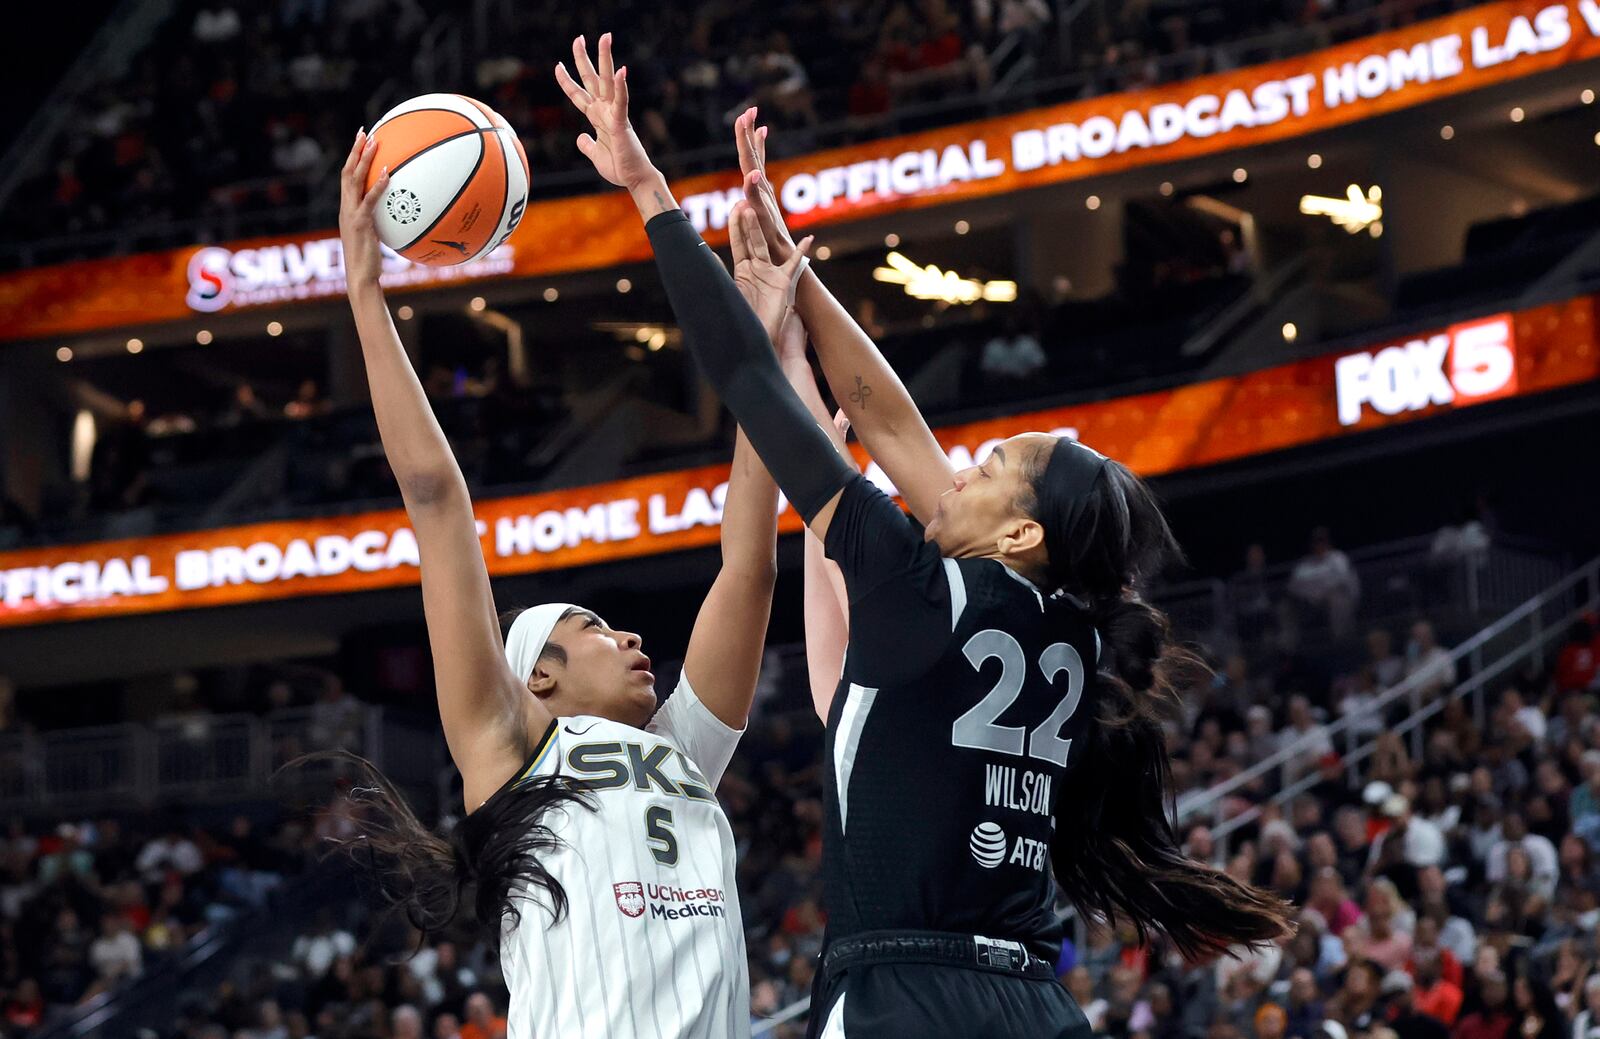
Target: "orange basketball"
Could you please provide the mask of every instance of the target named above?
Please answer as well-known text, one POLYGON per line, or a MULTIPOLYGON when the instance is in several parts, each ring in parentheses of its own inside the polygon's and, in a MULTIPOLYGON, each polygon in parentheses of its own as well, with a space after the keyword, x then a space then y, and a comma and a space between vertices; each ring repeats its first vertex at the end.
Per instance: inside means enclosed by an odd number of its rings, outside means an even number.
POLYGON ((390 170, 390 185, 376 207, 376 223, 381 241, 406 259, 423 265, 450 266, 482 258, 505 241, 521 220, 528 198, 529 170, 525 153, 514 131, 502 117, 482 102, 459 94, 433 93, 415 97, 391 109, 370 130, 377 143, 367 185, 369 190, 385 166, 390 170))

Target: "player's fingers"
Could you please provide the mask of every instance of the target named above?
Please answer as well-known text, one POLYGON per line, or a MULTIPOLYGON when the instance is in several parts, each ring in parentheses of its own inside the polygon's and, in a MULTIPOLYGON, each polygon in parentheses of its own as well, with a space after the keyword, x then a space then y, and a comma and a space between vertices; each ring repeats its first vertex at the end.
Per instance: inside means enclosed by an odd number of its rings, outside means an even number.
POLYGON ((584 86, 592 95, 601 96, 601 86, 598 74, 587 52, 586 38, 580 35, 573 40, 573 52, 575 65, 584 86))
POLYGON ((730 246, 736 270, 740 264, 749 262, 751 254, 749 238, 743 218, 743 210, 747 207, 745 203, 735 203, 729 223, 730 246))
POLYGON ((777 239, 782 236, 781 218, 775 207, 776 203, 761 185, 764 181, 760 174, 754 174, 759 179, 754 190, 747 189, 747 196, 751 201, 762 231, 763 237, 777 239))
POLYGON ((748 109, 735 120, 735 141, 741 171, 748 174, 754 170, 754 162, 753 139, 749 130, 752 109, 748 109))
POLYGON ((764 264, 771 264, 771 258, 765 236, 761 230, 759 220, 753 208, 745 205, 740 214, 740 219, 744 232, 749 239, 749 246, 753 259, 764 264))
POLYGON ((587 133, 578 136, 576 140, 576 146, 581 153, 592 162, 596 162, 596 153, 599 147, 595 138, 587 133))
POLYGON ((569 99, 580 111, 586 112, 594 99, 590 93, 576 82, 565 67, 564 63, 558 62, 555 70, 555 74, 558 84, 569 99))
POLYGON ((609 31, 600 36, 598 51, 598 76, 603 87, 610 87, 613 83, 615 72, 612 49, 612 35, 609 31))
POLYGON ((369 136, 365 142, 355 168, 352 173, 353 190, 359 195, 364 192, 368 176, 377 151, 377 144, 376 139, 369 136))
POLYGON ((758 167, 764 170, 765 162, 765 151, 768 132, 768 127, 762 126, 756 130, 755 135, 756 145, 755 150, 758 167))
POLYGON ((845 411, 841 408, 835 414, 833 420, 834 425, 841 435, 847 436, 851 428, 851 423, 845 411))
POLYGON ((615 71, 612 77, 613 85, 613 93, 612 102, 614 115, 620 120, 625 120, 628 114, 629 94, 627 83, 627 69, 625 66, 615 71))
POLYGON ((390 179, 388 170, 386 166, 380 173, 371 190, 367 192, 361 201, 362 210, 369 213, 374 210, 379 199, 387 188, 390 179))

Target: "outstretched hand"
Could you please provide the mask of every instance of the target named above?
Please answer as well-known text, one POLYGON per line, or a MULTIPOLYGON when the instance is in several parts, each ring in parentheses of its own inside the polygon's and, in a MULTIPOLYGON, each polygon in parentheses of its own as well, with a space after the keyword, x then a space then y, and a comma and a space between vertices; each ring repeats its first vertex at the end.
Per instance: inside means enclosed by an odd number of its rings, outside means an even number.
POLYGON ((776 193, 766 174, 765 151, 767 128, 755 126, 757 108, 751 107, 735 120, 735 134, 745 196, 755 213, 769 252, 775 262, 786 262, 795 246, 794 241, 784 222, 776 193))
POLYGON ((748 203, 742 201, 735 204, 729 219, 730 241, 734 263, 734 281, 772 339, 780 340, 783 320, 792 307, 797 283, 808 261, 808 251, 813 239, 809 236, 791 250, 787 258, 781 263, 774 262, 756 213, 748 203))
POLYGON ((631 191, 657 174, 632 127, 628 115, 627 67, 613 68, 612 37, 610 32, 601 35, 598 46, 598 68, 591 62, 583 35, 573 40, 573 59, 582 84, 575 81, 563 63, 557 63, 555 74, 558 84, 577 109, 587 118, 595 133, 579 135, 576 145, 606 181, 631 191))
POLYGON ((369 192, 364 188, 376 151, 376 141, 364 129, 358 132, 341 173, 341 198, 339 225, 347 284, 376 283, 381 275, 383 258, 374 218, 376 205, 389 183, 387 168, 380 175, 369 192))

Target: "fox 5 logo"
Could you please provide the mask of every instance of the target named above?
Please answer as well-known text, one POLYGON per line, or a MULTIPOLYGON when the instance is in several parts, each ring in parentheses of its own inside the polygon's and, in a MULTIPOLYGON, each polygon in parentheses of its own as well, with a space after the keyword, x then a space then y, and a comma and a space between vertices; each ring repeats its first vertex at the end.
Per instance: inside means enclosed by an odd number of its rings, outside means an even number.
POLYGON ((1517 372, 1512 320, 1510 314, 1457 324, 1443 332, 1377 350, 1338 357, 1334 364, 1338 419, 1341 425, 1350 426, 1360 421, 1365 406, 1387 417, 1432 406, 1474 403, 1517 393, 1517 372))

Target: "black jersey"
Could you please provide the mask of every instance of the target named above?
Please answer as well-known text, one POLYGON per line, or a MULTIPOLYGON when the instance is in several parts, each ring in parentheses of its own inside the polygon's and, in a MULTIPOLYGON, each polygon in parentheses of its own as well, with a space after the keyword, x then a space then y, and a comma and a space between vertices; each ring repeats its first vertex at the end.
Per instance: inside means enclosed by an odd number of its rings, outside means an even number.
POLYGON ((844 672, 828 718, 824 874, 831 940, 867 930, 927 930, 970 933, 1021 942, 1053 963, 1061 948, 1049 851, 1058 799, 1072 796, 1064 782, 1093 783, 1093 776, 1072 775, 1073 740, 1082 738, 1092 716, 1092 680, 1100 642, 1085 610, 1065 598, 1054 599, 996 560, 944 558, 892 501, 862 476, 846 485, 827 533, 827 553, 842 569, 850 598, 850 638, 844 672))

